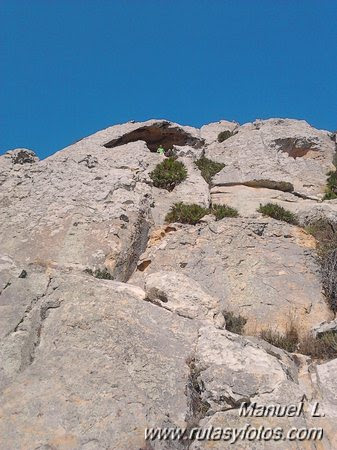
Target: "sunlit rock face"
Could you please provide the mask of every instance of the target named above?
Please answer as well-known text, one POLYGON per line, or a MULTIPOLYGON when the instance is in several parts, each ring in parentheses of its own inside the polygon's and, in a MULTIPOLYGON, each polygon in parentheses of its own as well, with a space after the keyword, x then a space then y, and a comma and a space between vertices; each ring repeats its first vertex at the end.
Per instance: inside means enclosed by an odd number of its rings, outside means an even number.
MULTIPOLYGON (((323 200, 330 171, 335 171, 336 136, 327 131, 315 129, 302 120, 268 119, 242 125, 225 120, 195 128, 161 120, 125 123, 107 128, 81 140, 41 161, 32 150, 18 148, 0 156, 0 441, 3 449, 89 449, 221 449, 225 443, 212 441, 162 441, 145 442, 145 427, 233 427, 237 426, 324 427, 322 448, 336 449, 336 356, 323 359, 302 355, 298 346, 290 353, 259 338, 264 329, 284 335, 294 324, 300 340, 312 335, 331 339, 336 330, 335 316, 324 290, 317 242, 306 227, 319 219, 327 222, 334 234, 337 229, 337 200, 323 200), (155 186, 151 174, 155 167, 171 156, 184 164, 188 176, 171 191, 155 186), (239 417, 241 402, 287 406, 304 402, 301 417, 239 417), (193 225, 165 219, 173 204, 194 204, 204 209, 205 216, 193 225), (293 212, 297 224, 286 223, 263 215, 257 209, 262 204, 273 203, 293 212), (196 162, 203 157, 225 165, 206 181, 196 162), (239 216, 216 219, 211 210, 214 204, 232 206, 239 216), (326 416, 314 419, 309 412, 318 401, 326 416), (240 337, 232 323, 240 316, 243 320, 240 337), (158 146, 164 147, 165 155, 157 153, 158 146)), ((260 441, 253 448, 281 448, 278 444, 260 441)), ((235 448, 252 448, 247 440, 235 448)), ((298 448, 299 442, 289 442, 288 448, 298 448)), ((300 448, 314 448, 309 440, 300 448)))

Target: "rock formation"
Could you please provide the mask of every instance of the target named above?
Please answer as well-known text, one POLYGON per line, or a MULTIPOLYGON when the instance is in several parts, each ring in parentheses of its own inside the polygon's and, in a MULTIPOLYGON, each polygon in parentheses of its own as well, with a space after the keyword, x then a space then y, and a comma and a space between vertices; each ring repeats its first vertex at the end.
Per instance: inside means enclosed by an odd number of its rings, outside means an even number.
POLYGON ((80 449, 91 450, 224 449, 231 445, 218 440, 144 440, 146 427, 245 427, 323 427, 324 435, 321 441, 237 441, 232 448, 337 448, 337 357, 325 360, 279 349, 259 337, 262 330, 273 330, 283 335, 295 323, 300 338, 336 333, 335 313, 325 295, 316 240, 305 227, 322 218, 337 232, 337 200, 323 200, 329 171, 335 171, 336 137, 330 132, 314 129, 302 120, 273 119, 241 125, 225 120, 195 129, 159 119, 113 126, 83 139, 42 161, 29 149, 14 149, 0 157, 0 240, 0 449, 80 449), (240 215, 216 220, 210 213, 195 225, 164 222, 171 205, 181 202, 208 208, 217 203, 235 207, 240 215), (171 191, 154 187, 150 173, 165 157, 155 152, 160 144, 187 167, 188 178, 171 191), (304 403, 300 417, 240 417, 241 402, 283 405, 304 403), (291 211, 296 218, 296 226, 258 213, 259 205, 272 202, 291 211), (203 157, 225 164, 208 185, 194 162, 203 157), (225 328, 228 313, 246 318, 242 336, 225 328), (310 411, 317 401, 325 417, 312 417, 310 411))

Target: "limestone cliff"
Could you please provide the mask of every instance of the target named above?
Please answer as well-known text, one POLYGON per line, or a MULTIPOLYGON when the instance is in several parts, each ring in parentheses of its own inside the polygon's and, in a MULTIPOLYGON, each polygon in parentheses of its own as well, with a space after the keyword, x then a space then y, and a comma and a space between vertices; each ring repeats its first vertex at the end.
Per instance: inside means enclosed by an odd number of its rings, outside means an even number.
MULTIPOLYGON (((245 424, 272 426, 324 427, 324 441, 287 442, 287 448, 337 448, 337 357, 327 361, 280 349, 258 337, 263 329, 284 333, 295 322, 300 338, 316 333, 323 326, 336 333, 335 312, 324 288, 316 241, 306 227, 323 218, 335 232, 337 224, 337 200, 324 200, 329 171, 335 171, 336 136, 299 120, 272 119, 241 125, 223 120, 198 129, 162 120, 131 122, 102 130, 40 161, 30 149, 14 149, 0 157, 0 244, 0 449, 189 449, 227 448, 224 443, 207 441, 144 441, 145 427, 239 427, 245 424), (218 219, 208 213, 195 225, 164 221, 171 207, 180 202, 205 207, 225 204, 239 211, 237 216, 218 219), (242 401, 284 405, 304 400, 305 412, 295 421, 288 418, 244 419, 237 412, 242 401), (171 191, 155 187, 150 172, 167 157, 155 152, 159 145, 185 165, 188 177, 171 191), (257 209, 264 203, 274 203, 292 212, 297 223, 286 223, 261 214, 257 209), (223 165, 209 184, 195 163, 203 157, 223 165), (246 318, 242 336, 226 329, 226 312, 246 318), (307 411, 317 400, 326 417, 313 419, 307 411)), ((285 448, 284 443, 254 442, 255 448, 285 448)), ((252 442, 235 443, 234 448, 252 448, 252 442)))

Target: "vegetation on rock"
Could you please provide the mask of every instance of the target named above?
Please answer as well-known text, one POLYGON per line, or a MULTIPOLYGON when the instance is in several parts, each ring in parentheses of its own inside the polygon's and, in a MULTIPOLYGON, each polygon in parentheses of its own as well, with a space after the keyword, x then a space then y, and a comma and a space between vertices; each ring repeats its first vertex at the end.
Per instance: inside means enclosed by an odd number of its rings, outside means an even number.
POLYGON ((210 185, 211 183, 212 178, 225 167, 225 164, 217 162, 216 162, 205 157, 203 157, 198 160, 195 163, 201 172, 202 177, 204 178, 206 182, 210 185))
POLYGON ((207 401, 203 400, 201 395, 202 389, 200 385, 199 378, 201 370, 197 365, 196 357, 189 357, 186 361, 189 368, 189 375, 187 387, 190 400, 190 414, 188 418, 188 422, 191 427, 196 427, 201 419, 205 417, 210 407, 209 403, 207 401))
POLYGON ((180 202, 173 205, 170 210, 165 219, 166 223, 177 222, 194 225, 198 223, 204 216, 208 214, 212 214, 215 216, 216 220, 220 220, 226 217, 238 217, 238 212, 237 210, 226 205, 214 205, 210 208, 205 208, 199 205, 195 204, 187 204, 180 202))
POLYGON ((299 339, 298 333, 296 329, 292 323, 288 329, 285 334, 280 333, 276 331, 269 329, 261 331, 260 336, 263 339, 267 342, 279 348, 281 348, 289 352, 293 352, 296 351, 298 345, 299 339))
POLYGON ((337 312, 337 233, 334 226, 326 219, 320 219, 306 227, 306 231, 313 235, 317 241, 319 259, 321 266, 322 282, 324 291, 330 307, 333 312, 337 312))
POLYGON ((312 357, 313 359, 326 360, 337 357, 337 335, 332 332, 328 332, 319 337, 315 337, 309 334, 301 338, 300 337, 294 325, 291 325, 288 331, 284 334, 270 330, 264 330, 260 333, 260 337, 269 343, 275 346, 291 353, 296 352, 312 357))
POLYGON ((220 132, 218 136, 218 142, 220 143, 224 141, 233 136, 237 132, 233 132, 229 130, 225 130, 221 132, 220 132))
POLYGON ((245 323, 246 325, 247 319, 240 315, 235 315, 233 312, 229 311, 223 311, 223 315, 225 319, 226 323, 226 329, 231 332, 238 334, 243 334, 245 323))
POLYGON ((150 174, 150 176, 153 181, 153 185, 156 187, 165 189, 171 191, 179 184, 187 178, 187 170, 185 166, 182 162, 178 161, 173 157, 169 157, 155 167, 155 168, 150 174))
POLYGON ((114 279, 112 275, 110 274, 106 268, 102 269, 96 269, 94 270, 90 269, 86 269, 85 272, 95 277, 96 278, 101 279, 112 280, 114 279))
POLYGON ((237 210, 224 204, 222 205, 214 204, 211 209, 211 213, 216 217, 216 220, 220 220, 226 217, 238 217, 239 214, 237 210))
POLYGON ((191 224, 193 225, 199 222, 205 215, 209 214, 209 209, 196 204, 185 204, 181 202, 174 204, 171 208, 169 212, 166 216, 165 221, 169 223, 172 222, 178 222, 186 224, 191 224))
POLYGON ((260 204, 258 211, 259 212, 266 216, 268 216, 281 221, 287 222, 287 223, 296 225, 298 223, 295 215, 291 212, 280 206, 276 204, 270 203, 266 203, 268 204, 262 205, 260 204))
POLYGON ((328 178, 327 183, 326 192, 324 197, 323 200, 329 200, 336 199, 337 197, 337 171, 330 171, 328 174, 328 178))

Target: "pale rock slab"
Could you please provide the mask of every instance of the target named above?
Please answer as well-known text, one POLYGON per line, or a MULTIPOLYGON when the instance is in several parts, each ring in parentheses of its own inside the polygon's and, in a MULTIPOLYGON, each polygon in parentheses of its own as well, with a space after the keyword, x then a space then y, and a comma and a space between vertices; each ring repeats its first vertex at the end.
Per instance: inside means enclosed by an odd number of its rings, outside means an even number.
POLYGON ((333 163, 335 155, 335 143, 328 132, 314 129, 304 121, 285 119, 271 119, 243 125, 238 129, 238 133, 221 143, 215 142, 207 147, 205 156, 216 161, 223 163, 227 166, 212 179, 215 186, 228 186, 240 184, 253 187, 264 187, 290 192, 295 192, 301 196, 319 199, 323 197, 326 185, 328 172, 335 169, 333 163))
POLYGON ((236 122, 232 122, 224 120, 220 120, 220 121, 204 125, 200 129, 200 135, 205 141, 208 145, 214 142, 218 142, 218 137, 221 132, 226 131, 234 132, 239 128, 239 124, 236 122))
POLYGON ((180 273, 170 272, 165 272, 161 271, 149 275, 145 281, 145 290, 148 300, 183 317, 209 322, 222 329, 226 323, 222 314, 219 300, 206 293, 196 281, 180 273))
POLYGON ((258 334, 261 329, 270 328, 283 332, 288 328, 291 321, 295 321, 301 333, 305 333, 320 322, 333 318, 323 295, 319 268, 314 251, 316 244, 315 239, 300 228, 267 218, 255 219, 234 218, 193 226, 172 225, 177 230, 166 234, 160 239, 151 243, 139 261, 138 269, 132 276, 130 281, 134 284, 143 285, 145 277, 154 272, 163 271, 181 272, 199 283, 206 292, 220 300, 224 310, 228 310, 247 318, 245 332, 249 334, 258 334))
POLYGON ((0 401, 0 434, 6 449, 41 448, 71 449, 86 448, 98 450, 144 448, 144 427, 161 426, 170 418, 172 426, 184 426, 188 403, 185 392, 189 371, 186 361, 193 348, 198 333, 193 321, 180 317, 142 300, 142 294, 139 288, 112 281, 97 280, 89 276, 74 276, 64 275, 53 278, 53 288, 35 307, 42 318, 33 358, 2 393, 0 401))

